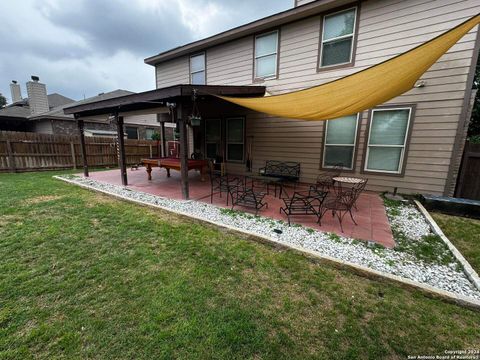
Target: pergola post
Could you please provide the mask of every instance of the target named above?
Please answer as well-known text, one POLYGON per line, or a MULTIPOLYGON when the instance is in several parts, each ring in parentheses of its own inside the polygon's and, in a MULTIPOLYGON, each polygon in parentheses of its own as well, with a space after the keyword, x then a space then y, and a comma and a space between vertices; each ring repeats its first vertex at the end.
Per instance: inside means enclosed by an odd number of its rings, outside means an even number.
POLYGON ((80 143, 82 156, 83 166, 83 172, 85 177, 89 177, 89 173, 88 166, 86 148, 85 140, 84 127, 84 121, 79 119, 78 121, 77 119, 78 130, 79 128, 80 143))
POLYGON ((165 122, 163 121, 160 122, 161 126, 161 142, 160 157, 167 157, 165 146, 165 138, 166 140, 165 131, 165 122))
POLYGON ((188 167, 188 148, 187 135, 186 120, 182 112, 182 105, 179 101, 174 112, 174 118, 176 123, 178 123, 180 135, 180 151, 181 173, 181 187, 182 191, 183 199, 188 200, 189 198, 188 167))
POLYGON ((124 135, 124 131, 123 127, 124 125, 124 121, 123 116, 119 116, 116 112, 115 117, 117 128, 118 150, 118 157, 121 175, 122 185, 126 186, 128 185, 127 174, 126 163, 125 150, 124 135))

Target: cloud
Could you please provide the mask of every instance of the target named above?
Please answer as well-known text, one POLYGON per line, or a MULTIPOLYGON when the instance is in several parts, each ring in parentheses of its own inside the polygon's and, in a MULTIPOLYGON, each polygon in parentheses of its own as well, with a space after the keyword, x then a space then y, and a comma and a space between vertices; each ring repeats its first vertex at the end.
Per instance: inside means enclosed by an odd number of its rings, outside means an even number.
POLYGON ((38 75, 47 86, 49 92, 56 92, 77 99, 120 88, 135 91, 141 91, 154 88, 154 68, 143 63, 144 58, 184 44, 292 7, 293 0, 236 1, 228 0, 80 0, 73 1, 59 0, 18 0, 3 3, 0 15, 0 38, 2 42, 0 49, 0 92, 9 98, 10 94, 8 85, 12 79, 18 80, 26 97, 24 83, 33 75, 38 75))

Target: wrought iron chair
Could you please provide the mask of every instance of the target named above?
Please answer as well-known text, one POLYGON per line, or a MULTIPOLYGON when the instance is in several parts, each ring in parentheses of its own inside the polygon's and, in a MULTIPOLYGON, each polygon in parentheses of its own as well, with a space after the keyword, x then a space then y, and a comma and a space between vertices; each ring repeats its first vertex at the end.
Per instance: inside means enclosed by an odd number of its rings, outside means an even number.
POLYGON ((331 187, 332 189, 334 185, 334 181, 333 178, 341 175, 341 172, 343 168, 344 167, 342 163, 337 163, 333 168, 329 169, 321 174, 317 176, 316 183, 316 184, 311 186, 310 189, 315 190, 327 190, 331 192, 331 187))
POLYGON ((242 185, 236 185, 231 188, 232 194, 232 211, 234 208, 234 206, 238 205, 253 208, 255 209, 255 215, 258 215, 258 211, 264 207, 268 208, 268 203, 263 201, 266 194, 265 192, 256 191, 252 188, 246 187, 242 185))
POLYGON ((361 194, 364 190, 367 184, 368 180, 369 179, 362 179, 362 181, 354 185, 351 189, 353 191, 355 199, 354 202, 353 206, 357 211, 358 209, 356 203, 361 194))
POLYGON ((322 212, 321 211, 323 203, 329 191, 325 191, 313 189, 308 190, 308 192, 300 192, 294 191, 292 195, 289 195, 287 190, 285 188, 282 192, 281 197, 284 203, 284 207, 280 207, 280 213, 283 213, 287 216, 289 227, 291 222, 289 217, 297 215, 313 215, 317 216, 317 221, 320 225, 321 223, 322 212))
POLYGON ((229 197, 233 200, 233 194, 235 187, 243 185, 243 180, 239 179, 238 177, 234 177, 229 175, 222 175, 221 171, 215 169, 214 165, 210 160, 208 164, 210 171, 211 193, 211 203, 213 203, 213 197, 214 193, 218 192, 221 199, 223 191, 227 196, 227 207, 229 204, 229 197))
POLYGON ((352 208, 356 200, 356 193, 351 189, 340 192, 337 194, 335 198, 329 199, 326 200, 322 207, 322 216, 328 211, 332 211, 332 216, 336 215, 339 221, 341 228, 342 232, 344 231, 342 222, 345 215, 349 213, 351 218, 355 225, 357 225, 352 213, 352 208))
POLYGON ((196 160, 203 160, 203 158, 204 158, 202 153, 197 151, 191 154, 191 159, 196 160))

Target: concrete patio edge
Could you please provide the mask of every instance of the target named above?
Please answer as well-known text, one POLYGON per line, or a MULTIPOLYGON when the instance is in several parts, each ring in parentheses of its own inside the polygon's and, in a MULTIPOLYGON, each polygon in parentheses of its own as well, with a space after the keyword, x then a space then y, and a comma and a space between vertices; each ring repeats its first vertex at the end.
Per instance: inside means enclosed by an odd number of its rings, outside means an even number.
POLYGON ((462 266, 464 272, 468 278, 475 286, 480 291, 480 279, 477 273, 468 262, 456 247, 451 242, 422 204, 418 200, 414 200, 417 207, 425 218, 429 224, 432 230, 435 234, 439 236, 462 266))
POLYGON ((144 206, 160 209, 166 211, 218 227, 227 229, 234 232, 247 235, 255 241, 286 249, 290 249, 298 252, 310 259, 321 262, 325 262, 337 268, 346 269, 360 276, 381 281, 387 280, 389 282, 398 284, 405 288, 409 289, 418 290, 430 298, 436 298, 465 307, 478 311, 480 311, 480 300, 474 299, 439 289, 395 275, 371 269, 367 267, 359 265, 326 255, 297 246, 280 242, 273 238, 223 224, 219 224, 213 221, 179 211, 177 211, 158 205, 127 197, 107 191, 98 189, 60 176, 53 176, 53 178, 93 191, 101 193, 144 206))

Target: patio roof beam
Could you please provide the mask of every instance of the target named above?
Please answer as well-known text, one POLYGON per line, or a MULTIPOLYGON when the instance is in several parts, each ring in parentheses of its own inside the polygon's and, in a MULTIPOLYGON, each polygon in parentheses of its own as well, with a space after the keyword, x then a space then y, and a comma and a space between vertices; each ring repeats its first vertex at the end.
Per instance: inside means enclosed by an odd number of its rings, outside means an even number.
POLYGON ((64 108, 64 114, 74 114, 80 117, 126 112, 142 110, 151 110, 159 107, 159 105, 168 102, 175 102, 184 97, 190 98, 195 90, 202 96, 220 95, 231 96, 241 96, 250 97, 263 96, 265 93, 265 86, 235 86, 213 85, 176 85, 174 86, 133 94, 82 104, 72 106, 64 108))

